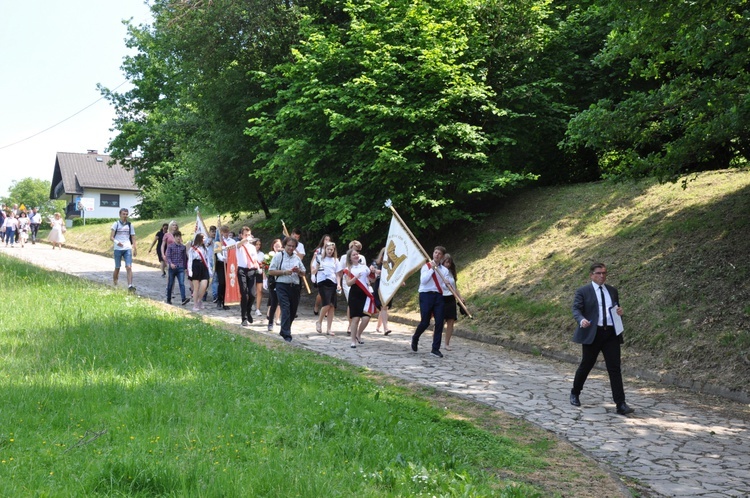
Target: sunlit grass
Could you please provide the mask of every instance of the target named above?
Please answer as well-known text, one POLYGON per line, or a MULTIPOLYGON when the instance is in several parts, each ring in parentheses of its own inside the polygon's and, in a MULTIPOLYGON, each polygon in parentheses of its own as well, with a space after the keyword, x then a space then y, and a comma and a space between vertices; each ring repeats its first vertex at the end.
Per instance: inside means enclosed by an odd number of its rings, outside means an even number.
POLYGON ((378 384, 339 362, 289 347, 268 348, 216 328, 197 319, 173 314, 132 295, 30 267, 0 256, 0 294, 13 296, 14 302, 29 303, 37 311, 21 320, 14 314, 0 313, 0 481, 0 496, 88 496, 92 495, 183 496, 540 496, 541 492, 525 484, 501 479, 500 475, 529 473, 546 465, 536 456, 540 450, 485 432, 462 420, 455 420, 399 388, 378 384))

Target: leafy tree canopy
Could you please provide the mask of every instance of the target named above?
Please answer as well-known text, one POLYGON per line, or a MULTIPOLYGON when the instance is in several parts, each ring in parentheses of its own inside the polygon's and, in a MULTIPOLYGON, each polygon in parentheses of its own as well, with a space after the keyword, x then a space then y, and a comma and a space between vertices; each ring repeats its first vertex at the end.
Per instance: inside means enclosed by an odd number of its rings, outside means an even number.
POLYGON ((579 114, 569 124, 567 145, 589 147, 598 153, 604 176, 625 176, 636 177, 653 175, 663 180, 676 180, 692 172, 744 164, 750 159, 750 111, 748 57, 750 50, 750 6, 746 0, 652 2, 648 0, 601 1, 612 22, 606 44, 594 61, 599 67, 606 68, 625 64, 629 69, 626 78, 627 91, 620 95, 609 95, 579 114))
POLYGON ((437 228, 453 222, 475 219, 468 205, 498 194, 533 177, 503 169, 488 161, 488 155, 503 143, 503 136, 489 136, 484 127, 509 118, 509 111, 496 107, 496 93, 487 83, 486 50, 488 41, 477 19, 477 4, 458 0, 418 1, 367 0, 362 2, 335 2, 330 5, 342 13, 337 24, 311 14, 302 17, 300 30, 301 42, 293 48, 293 60, 255 75, 272 96, 254 106, 247 133, 256 145, 255 162, 261 165, 255 175, 264 188, 278 194, 278 207, 312 230, 339 232, 346 238, 359 238, 377 226, 383 227, 389 215, 382 202, 390 197, 403 215, 414 221, 413 229, 437 228))

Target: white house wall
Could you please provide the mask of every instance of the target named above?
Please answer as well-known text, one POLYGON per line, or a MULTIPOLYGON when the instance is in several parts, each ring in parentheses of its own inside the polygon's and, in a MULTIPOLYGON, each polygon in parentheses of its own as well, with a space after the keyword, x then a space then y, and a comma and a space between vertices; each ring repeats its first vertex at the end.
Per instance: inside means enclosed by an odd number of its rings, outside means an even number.
POLYGON ((94 198, 94 211, 85 212, 84 216, 92 218, 118 218, 120 208, 127 208, 131 214, 131 217, 138 217, 134 215, 134 206, 141 202, 136 192, 130 192, 107 190, 84 189, 84 194, 80 197, 94 198), (101 193, 113 195, 119 195, 120 199, 120 207, 102 207, 100 204, 100 197, 101 193))

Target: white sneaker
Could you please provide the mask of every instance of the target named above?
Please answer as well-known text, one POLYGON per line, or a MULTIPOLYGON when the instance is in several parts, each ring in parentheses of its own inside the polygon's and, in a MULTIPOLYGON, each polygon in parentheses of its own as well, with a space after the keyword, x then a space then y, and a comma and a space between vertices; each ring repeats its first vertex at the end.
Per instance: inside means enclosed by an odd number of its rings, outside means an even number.
POLYGON ((262 314, 260 310, 256 309, 255 314, 257 316, 262 316, 262 314))

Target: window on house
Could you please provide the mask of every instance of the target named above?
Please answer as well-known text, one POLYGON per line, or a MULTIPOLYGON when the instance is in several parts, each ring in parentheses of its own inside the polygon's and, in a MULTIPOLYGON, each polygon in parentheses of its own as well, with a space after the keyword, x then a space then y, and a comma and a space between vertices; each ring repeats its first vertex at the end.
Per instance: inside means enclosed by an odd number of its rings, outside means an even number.
POLYGON ((100 207, 120 207, 120 196, 116 194, 100 194, 100 207))

